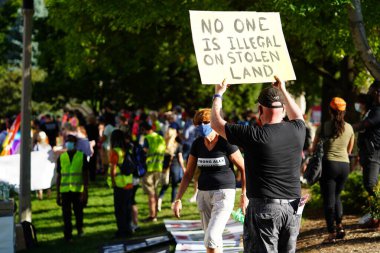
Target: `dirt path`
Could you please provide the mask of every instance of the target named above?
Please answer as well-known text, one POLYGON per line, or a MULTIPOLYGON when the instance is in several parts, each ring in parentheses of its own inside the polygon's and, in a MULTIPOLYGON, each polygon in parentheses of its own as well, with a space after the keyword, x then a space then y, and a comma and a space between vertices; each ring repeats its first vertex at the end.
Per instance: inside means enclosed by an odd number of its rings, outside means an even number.
POLYGON ((327 234, 325 221, 323 217, 316 217, 312 219, 308 219, 303 221, 300 234, 297 243, 297 252, 309 252, 336 253, 340 252, 349 253, 353 252, 358 253, 380 253, 380 230, 376 231, 368 229, 362 229, 357 224, 359 216, 345 216, 343 222, 345 224, 346 232, 346 237, 342 240, 338 241, 334 244, 325 245, 320 243, 323 241, 327 234))

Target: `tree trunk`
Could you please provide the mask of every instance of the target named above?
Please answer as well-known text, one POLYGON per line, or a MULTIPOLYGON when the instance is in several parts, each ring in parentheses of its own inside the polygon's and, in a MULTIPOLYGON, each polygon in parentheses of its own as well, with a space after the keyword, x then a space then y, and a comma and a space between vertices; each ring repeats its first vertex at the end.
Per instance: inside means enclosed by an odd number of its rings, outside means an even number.
POLYGON ((357 89, 354 83, 355 76, 354 71, 354 61, 353 57, 346 56, 341 63, 341 77, 340 81, 341 85, 341 97, 347 102, 345 121, 352 123, 359 121, 359 114, 355 111, 354 104, 356 100, 357 96, 357 89))
POLYGON ((344 99, 347 103, 346 114, 345 120, 350 123, 357 122, 358 118, 354 108, 354 105, 356 98, 357 91, 354 85, 354 79, 355 77, 353 69, 354 67, 354 61, 352 57, 346 57, 341 61, 339 66, 335 65, 333 62, 329 61, 324 62, 323 67, 325 69, 330 73, 335 73, 335 71, 340 71, 340 78, 338 79, 323 77, 322 94, 322 122, 330 120, 329 109, 329 103, 333 97, 340 97, 344 99))
POLYGON ((376 59, 368 43, 362 16, 360 0, 352 0, 352 6, 350 3, 348 6, 348 16, 350 23, 350 28, 356 50, 360 53, 360 56, 368 70, 375 79, 380 80, 380 64, 376 59))
POLYGON ((338 86, 338 82, 328 78, 323 78, 322 85, 322 94, 321 107, 322 113, 321 122, 325 122, 329 120, 330 120, 329 109, 329 104, 332 98, 336 96, 337 96, 336 93, 334 89, 338 86))

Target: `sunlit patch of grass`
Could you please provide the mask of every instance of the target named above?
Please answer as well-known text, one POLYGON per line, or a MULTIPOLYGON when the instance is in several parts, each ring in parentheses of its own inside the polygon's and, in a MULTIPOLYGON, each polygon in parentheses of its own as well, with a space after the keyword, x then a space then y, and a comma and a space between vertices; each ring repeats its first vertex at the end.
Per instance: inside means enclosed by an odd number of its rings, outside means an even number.
MULTIPOLYGON (((96 183, 90 183, 88 204, 84 211, 84 227, 85 235, 79 239, 76 235, 74 214, 72 217, 74 230, 73 231, 74 239, 72 243, 66 243, 63 239, 63 220, 61 208, 57 205, 55 200, 56 192, 53 187, 50 199, 46 197, 42 200, 33 197, 32 201, 33 219, 33 223, 37 230, 37 235, 39 243, 38 247, 27 252, 37 253, 52 252, 56 253, 65 252, 76 253, 97 252, 101 246, 114 241, 113 237, 116 230, 116 224, 113 205, 113 191, 105 185, 105 178, 98 177, 96 183)), ((172 213, 170 199, 171 189, 170 187, 165 195, 162 207, 162 211, 158 213, 158 222, 154 223, 139 223, 141 229, 136 232, 132 238, 163 233, 166 232, 163 221, 165 219, 175 219, 172 213)), ((193 195, 193 187, 191 184, 183 198, 183 207, 181 219, 199 219, 199 214, 195 203, 189 203, 187 200, 193 195)), ((140 187, 137 192, 136 199, 139 210, 139 220, 146 218, 149 214, 147 197, 140 187)))

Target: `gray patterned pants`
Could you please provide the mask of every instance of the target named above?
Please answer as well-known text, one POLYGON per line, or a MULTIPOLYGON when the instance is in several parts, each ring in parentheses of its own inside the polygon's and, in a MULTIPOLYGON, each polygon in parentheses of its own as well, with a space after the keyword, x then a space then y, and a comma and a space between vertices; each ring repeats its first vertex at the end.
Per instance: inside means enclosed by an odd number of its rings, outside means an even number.
POLYGON ((243 236, 244 242, 244 253, 263 252, 295 252, 297 237, 299 233, 301 215, 296 214, 299 201, 298 199, 293 201, 250 198, 244 222, 244 232, 243 236))

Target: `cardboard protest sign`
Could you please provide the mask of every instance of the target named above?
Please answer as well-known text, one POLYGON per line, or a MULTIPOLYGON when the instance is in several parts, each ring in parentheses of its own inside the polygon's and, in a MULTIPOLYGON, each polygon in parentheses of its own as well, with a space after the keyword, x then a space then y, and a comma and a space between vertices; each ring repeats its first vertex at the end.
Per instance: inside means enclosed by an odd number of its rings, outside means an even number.
POLYGON ((274 82, 273 76, 276 75, 283 80, 294 80, 296 79, 282 30, 281 22, 279 13, 249 12, 223 12, 201 11, 190 11, 190 16, 193 42, 201 78, 202 84, 219 84, 225 78, 227 83, 231 84, 244 83, 253 83, 274 82))

